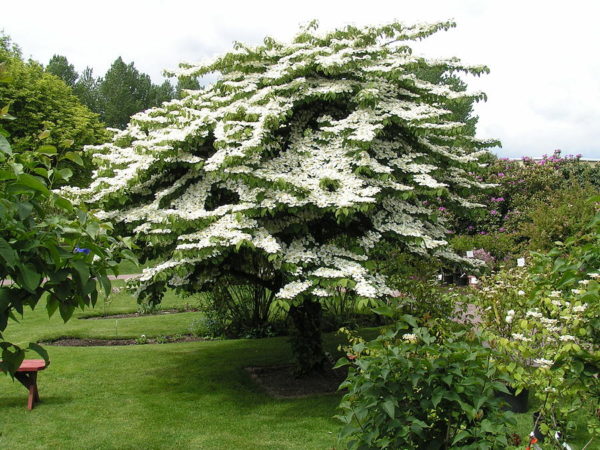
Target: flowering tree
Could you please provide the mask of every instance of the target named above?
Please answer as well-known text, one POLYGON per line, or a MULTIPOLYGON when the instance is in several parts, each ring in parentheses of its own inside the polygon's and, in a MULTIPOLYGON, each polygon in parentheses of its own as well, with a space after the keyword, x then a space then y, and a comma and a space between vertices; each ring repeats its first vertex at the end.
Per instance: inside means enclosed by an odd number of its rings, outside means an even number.
MULTIPOLYGON (((262 46, 249 47, 237 43, 233 51, 203 64, 182 64, 175 74, 182 77, 196 77, 219 71, 221 79, 205 90, 188 91, 187 96, 133 116, 127 128, 115 135, 111 143, 89 148, 99 167, 89 188, 69 190, 76 197, 99 205, 123 232, 135 236, 148 257, 159 257, 162 263, 145 270, 138 283, 141 298, 159 299, 167 285, 188 292, 207 290, 214 282, 246 283, 264 287, 282 307, 290 307, 301 335, 318 334, 318 325, 312 320, 320 311, 314 299, 336 296, 341 290, 374 300, 391 294, 383 277, 369 270, 369 252, 382 239, 392 239, 409 251, 457 260, 457 256, 447 250, 446 223, 440 208, 459 209, 477 206, 465 200, 471 190, 482 186, 468 174, 493 142, 474 139, 464 123, 452 121, 450 110, 460 102, 483 99, 482 93, 468 94, 442 82, 434 85, 414 75, 431 69, 450 75, 463 72, 478 75, 489 69, 462 65, 458 60, 430 60, 413 56, 407 43, 454 26, 451 21, 432 25, 405 26, 399 23, 361 29, 351 27, 321 35, 312 24, 285 45, 267 37, 262 46)), ((318 356, 309 366, 319 366, 323 361, 318 338, 304 353, 318 356)))

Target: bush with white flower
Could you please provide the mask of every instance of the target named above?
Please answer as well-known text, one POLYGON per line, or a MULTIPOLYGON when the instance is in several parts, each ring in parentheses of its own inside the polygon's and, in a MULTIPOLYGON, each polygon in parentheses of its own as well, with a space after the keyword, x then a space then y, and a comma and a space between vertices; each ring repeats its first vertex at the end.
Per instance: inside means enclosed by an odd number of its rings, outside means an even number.
POLYGON ((489 71, 485 66, 467 66, 454 59, 427 59, 413 55, 408 43, 454 26, 450 21, 435 24, 407 26, 400 23, 364 28, 349 27, 324 34, 311 25, 286 44, 267 37, 262 45, 251 47, 236 43, 234 50, 212 61, 181 65, 174 75, 193 78, 217 71, 220 76, 213 85, 134 116, 125 130, 117 132, 111 142, 87 148, 99 166, 88 189, 65 189, 76 198, 98 205, 123 234, 132 235, 148 257, 158 259, 161 263, 145 270, 139 281, 139 295, 158 301, 168 285, 184 292, 204 291, 225 280, 258 285, 275 294, 277 305, 292 308, 335 295, 340 287, 372 302, 391 293, 383 277, 369 270, 370 250, 380 241, 391 239, 409 252, 464 262, 447 247, 447 223, 439 205, 456 212, 478 206, 464 199, 483 185, 470 175, 494 141, 475 139, 465 122, 455 121, 451 110, 459 103, 484 99, 484 93, 469 93, 443 80, 455 73, 480 74, 489 71), (415 74, 432 70, 443 74, 441 83, 431 84, 415 74))
POLYGON ((528 388, 540 402, 539 427, 543 433, 553 437, 559 430, 563 437, 568 435, 574 425, 573 412, 586 410, 589 418, 588 429, 593 438, 600 435, 600 427, 598 413, 600 405, 600 353, 598 349, 598 312, 600 308, 600 232, 600 215, 597 215, 586 236, 560 243, 548 254, 533 254, 528 268, 519 268, 504 270, 484 280, 483 287, 475 297, 489 344, 505 355, 495 363, 512 376, 517 393, 528 388))

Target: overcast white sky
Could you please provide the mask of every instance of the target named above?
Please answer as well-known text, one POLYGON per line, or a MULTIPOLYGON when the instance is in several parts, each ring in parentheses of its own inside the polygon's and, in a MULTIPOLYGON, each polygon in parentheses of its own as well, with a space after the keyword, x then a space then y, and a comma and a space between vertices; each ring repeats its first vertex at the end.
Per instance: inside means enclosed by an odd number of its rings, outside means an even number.
POLYGON ((397 19, 408 23, 455 19, 458 27, 430 38, 416 48, 418 54, 433 57, 456 56, 469 63, 489 65, 492 74, 469 80, 470 88, 488 93, 488 102, 476 107, 480 118, 478 136, 501 139, 504 148, 495 150, 501 156, 539 156, 559 148, 566 154, 580 154, 588 158, 600 158, 600 0, 397 0, 393 1, 361 0, 238 1, 228 0, 206 2, 186 0, 131 0, 77 1, 65 0, 41 1, 22 0, 2 3, 0 26, 22 48, 24 55, 45 63, 55 54, 63 54, 80 71, 86 66, 92 66, 96 76, 102 75, 119 55, 160 83, 163 69, 176 67, 180 61, 198 61, 230 49, 234 40, 256 45, 267 35, 283 40, 291 39, 300 25, 316 18, 325 30, 348 24, 376 24, 397 19))

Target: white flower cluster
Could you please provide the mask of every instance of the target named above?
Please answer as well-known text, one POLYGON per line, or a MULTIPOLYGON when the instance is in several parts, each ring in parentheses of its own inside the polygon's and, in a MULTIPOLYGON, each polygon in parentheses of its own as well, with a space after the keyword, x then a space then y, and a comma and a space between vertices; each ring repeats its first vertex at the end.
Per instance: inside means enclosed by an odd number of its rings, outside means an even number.
POLYGON ((417 64, 447 71, 480 73, 483 68, 463 66, 456 61, 426 61, 402 47, 381 44, 391 32, 398 41, 413 40, 450 27, 451 23, 411 26, 394 23, 385 27, 366 28, 361 32, 336 31, 324 35, 307 31, 290 44, 268 43, 256 49, 241 46, 226 56, 195 65, 182 63, 179 75, 194 76, 220 71, 220 77, 213 85, 134 116, 126 129, 116 131, 111 142, 87 148, 99 166, 88 189, 65 188, 65 193, 77 200, 91 202, 106 210, 100 216, 121 223, 142 243, 151 246, 166 262, 144 272, 141 280, 149 286, 156 277, 171 279, 180 286, 199 282, 190 276, 195 265, 217 270, 221 261, 244 247, 265 255, 288 283, 276 295, 287 300, 305 292, 322 297, 332 294, 320 285, 320 280, 350 279, 355 294, 370 298, 391 295, 384 279, 367 271, 364 264, 371 250, 382 239, 394 238, 416 254, 433 253, 442 258, 461 260, 447 248, 445 219, 437 214, 434 205, 424 206, 422 199, 444 189, 451 204, 475 207, 459 194, 465 188, 482 188, 466 171, 466 164, 477 160, 490 144, 461 133, 459 124, 450 121, 445 99, 481 98, 444 83, 434 84, 419 79, 412 68, 417 64), (365 35, 380 37, 366 45, 365 35))

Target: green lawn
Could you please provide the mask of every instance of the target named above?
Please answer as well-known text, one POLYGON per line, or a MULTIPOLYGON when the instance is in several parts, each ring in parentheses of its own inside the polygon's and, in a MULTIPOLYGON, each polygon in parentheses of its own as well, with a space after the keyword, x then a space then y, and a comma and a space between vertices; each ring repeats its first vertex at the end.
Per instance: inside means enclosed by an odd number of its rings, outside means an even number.
MULTIPOLYGON (((292 400, 275 400, 263 393, 251 380, 242 368, 253 365, 266 365, 290 362, 291 357, 286 337, 257 340, 232 340, 112 347, 65 347, 47 346, 51 360, 51 366, 38 376, 42 401, 32 412, 25 409, 27 393, 19 383, 0 375, 0 448, 197 448, 220 449, 254 448, 327 449, 336 446, 337 422, 332 418, 340 395, 324 395, 292 400)), ((91 314, 135 312, 137 308, 134 298, 124 292, 113 296, 110 303, 99 302, 95 310, 78 311, 66 325, 58 315, 48 320, 45 310, 27 311, 20 323, 10 323, 5 336, 17 344, 66 336, 107 338, 170 335, 187 332, 190 322, 201 313, 196 312, 117 319, 83 320, 77 318, 91 314)), ((195 304, 197 299, 182 300, 169 293, 163 304, 163 308, 180 307, 186 303, 195 304)), ((337 338, 329 337, 330 350, 335 350, 337 338)))
MULTIPOLYGON (((231 340, 109 347, 65 347, 47 346, 51 360, 51 366, 38 376, 42 402, 32 411, 26 411, 27 393, 21 385, 5 376, 0 376, 0 449, 40 448, 83 449, 152 449, 175 448, 228 449, 329 449, 341 447, 336 439, 338 424, 334 418, 340 394, 314 396, 302 399, 284 400, 272 399, 258 388, 244 371, 244 367, 287 363, 292 360, 286 337, 254 340, 231 340)), ((92 314, 134 312, 137 308, 134 298, 125 293, 113 295, 110 303, 100 302, 94 310, 78 311, 66 325, 58 315, 48 320, 45 310, 27 311, 21 323, 10 323, 5 336, 15 343, 53 339, 63 336, 115 338, 170 335, 187 332, 191 321, 201 313, 196 312, 118 319, 82 320, 78 318, 92 314)), ((182 307, 185 303, 196 305, 198 298, 180 299, 170 293, 165 298, 163 308, 182 307)), ((518 434, 525 438, 531 426, 531 413, 518 415, 518 434)), ((331 334, 326 336, 327 347, 333 353, 341 338, 331 334)))
MULTIPOLYGON (((133 313, 137 311, 137 304, 134 298, 123 290, 116 294, 112 294, 107 300, 103 298, 99 300, 94 309, 76 310, 71 320, 65 324, 58 313, 49 319, 46 312, 43 308, 34 311, 26 310, 21 324, 10 322, 5 335, 7 340, 20 344, 28 342, 46 341, 65 336, 69 337, 122 338, 136 338, 143 334, 149 337, 189 333, 189 326, 194 319, 199 317, 199 312, 188 312, 164 315, 146 315, 142 317, 94 320, 84 320, 80 317, 97 316, 113 314, 133 313)), ((187 306, 197 307, 200 299, 194 296, 184 300, 169 291, 165 296, 160 307, 162 309, 178 308, 182 309, 187 306)), ((119 280, 112 283, 114 287, 120 288, 124 287, 124 282, 119 280)))

